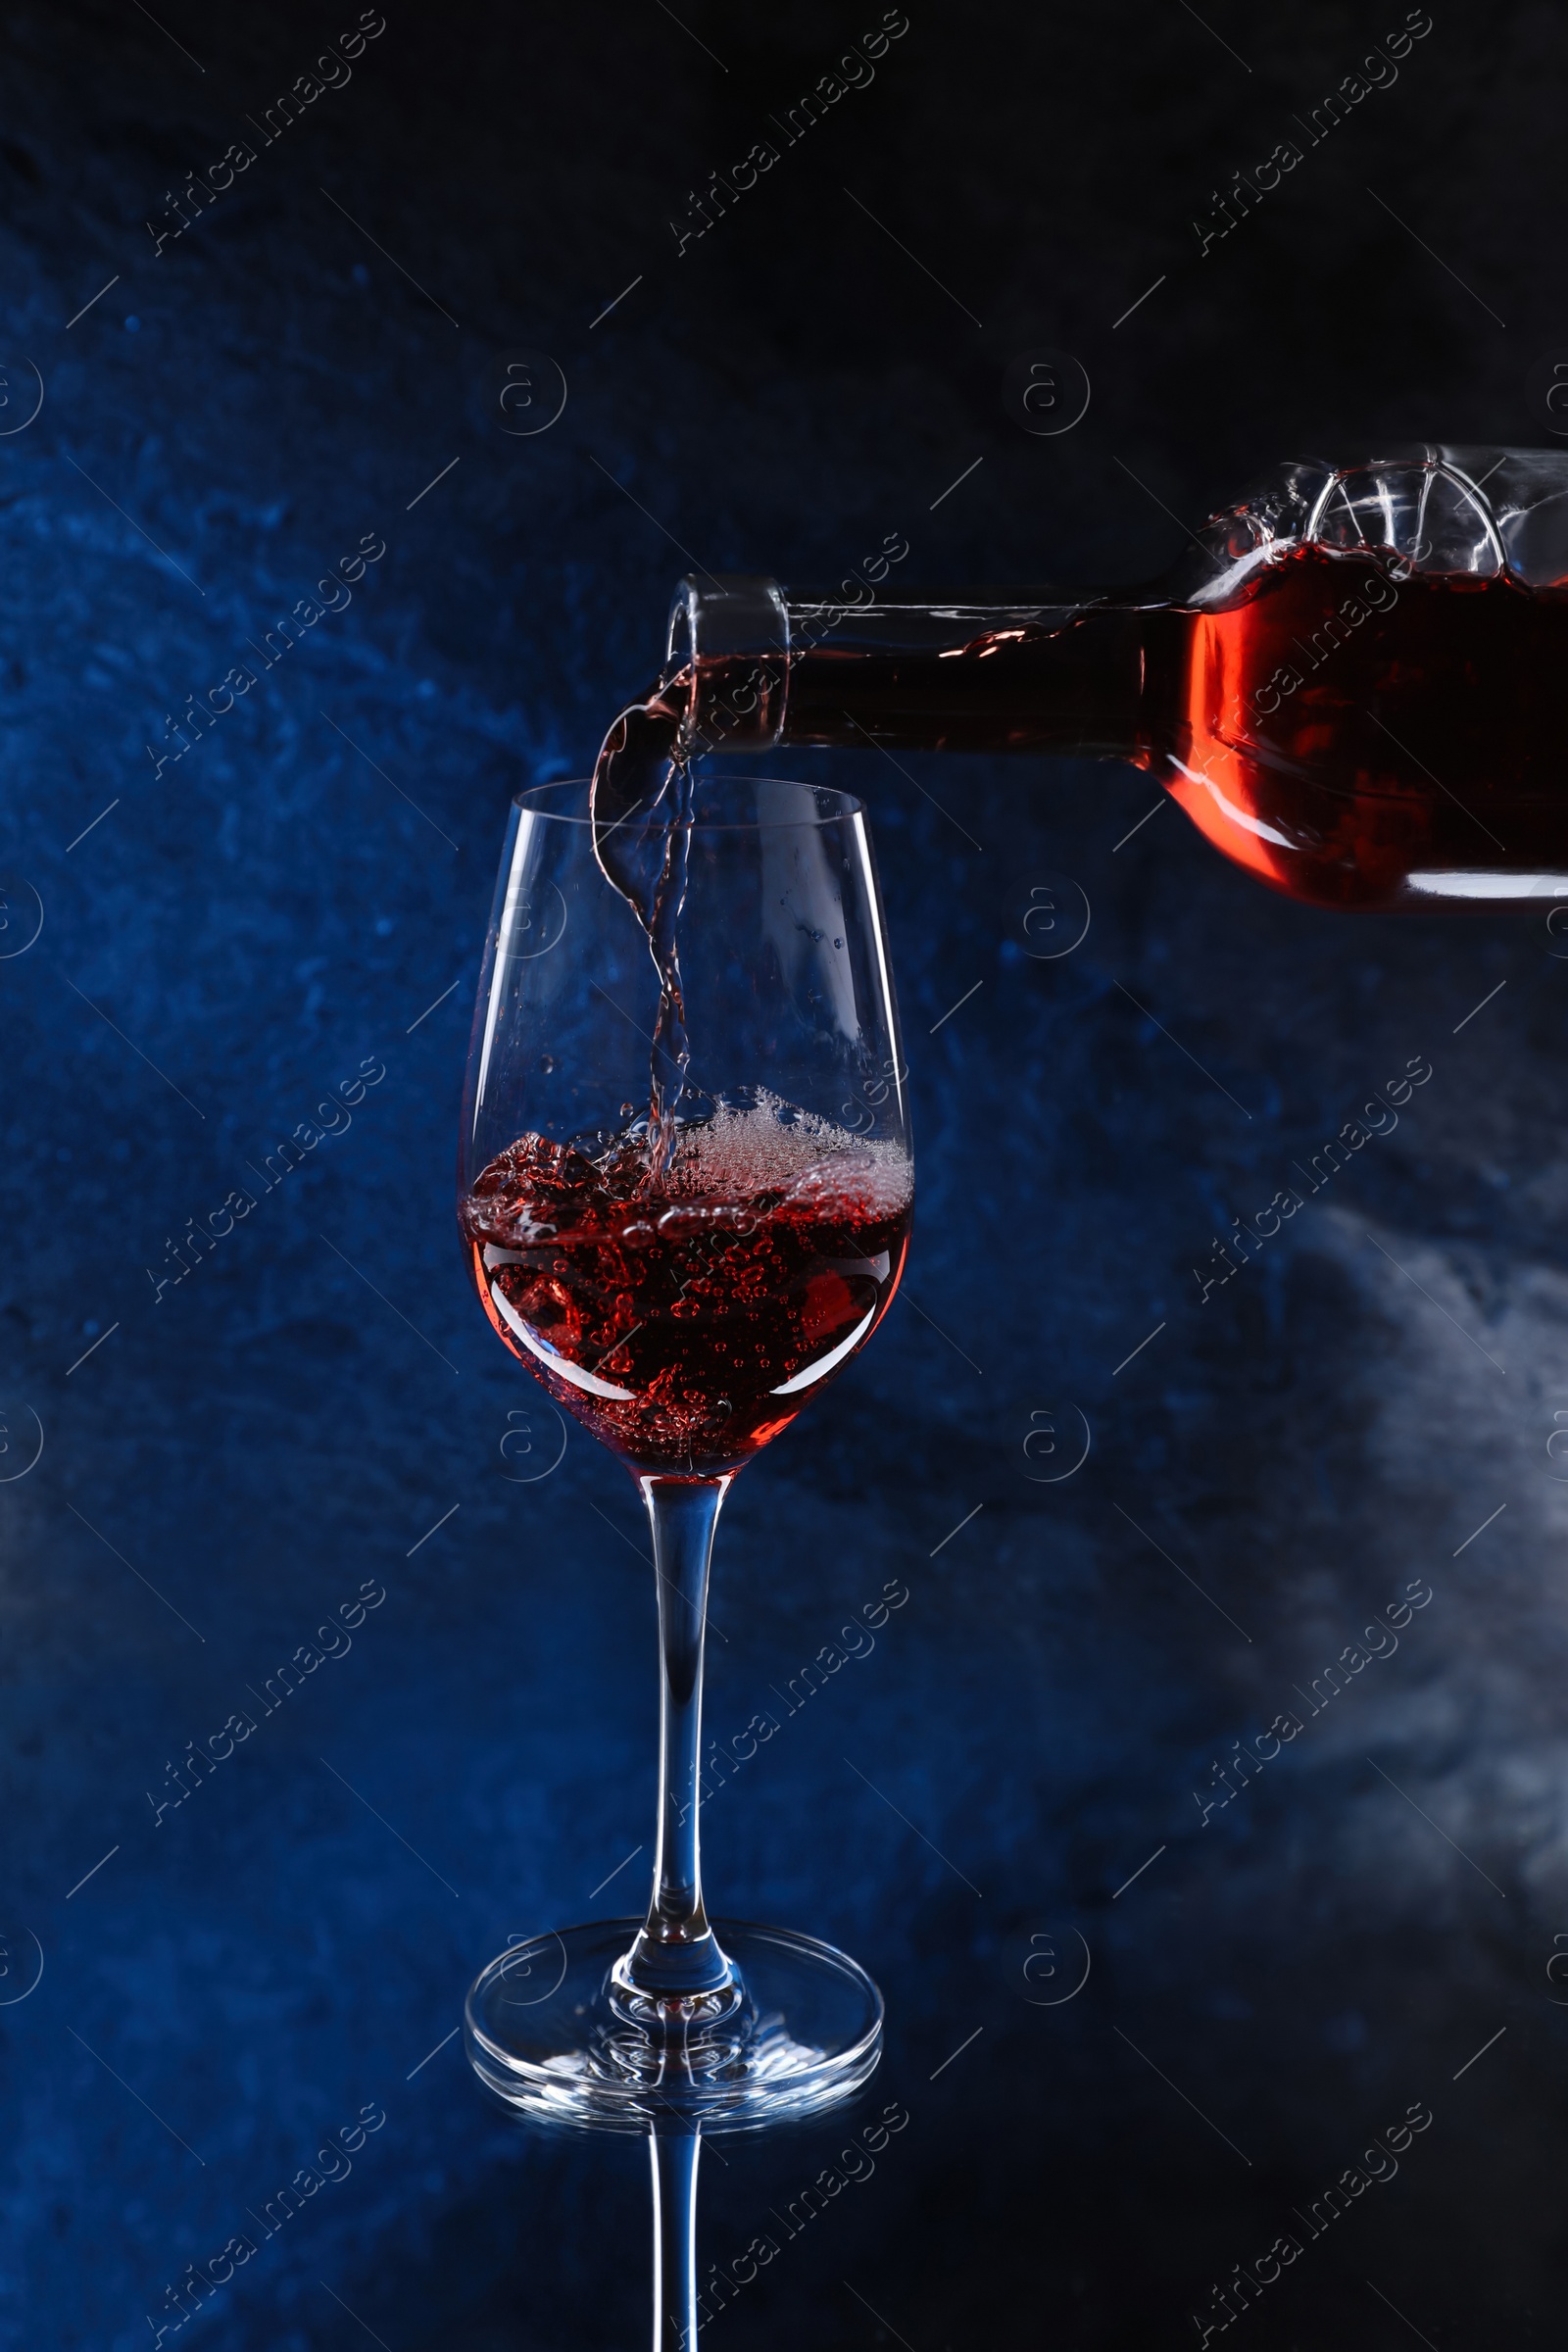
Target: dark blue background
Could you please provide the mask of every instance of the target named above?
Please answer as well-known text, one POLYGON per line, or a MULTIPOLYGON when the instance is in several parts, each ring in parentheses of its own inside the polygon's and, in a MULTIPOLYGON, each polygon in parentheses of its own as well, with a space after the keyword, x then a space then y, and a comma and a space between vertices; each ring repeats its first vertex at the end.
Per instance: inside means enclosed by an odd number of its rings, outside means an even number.
MULTIPOLYGON (((688 564, 831 578, 899 529, 928 581, 1140 577, 1275 457, 1418 436, 1536 442, 1522 377, 1558 329, 1564 24, 1546 6, 1449 14, 1263 208, 1201 260, 1189 222, 1403 15, 1324 1, 1293 12, 917 7, 876 73, 679 260, 668 225, 881 12, 396 9, 352 71, 161 254, 145 225, 355 19, 298 5, 215 19, 170 8, 6 9, 4 418, 43 412, 1 444, 3 831, 16 956, 0 965, 6 1049, 5 1465, 3 1522, 8 1979, 38 1988, 0 2013, 9 2226, 0 2342, 131 2352, 188 2261, 206 2262, 368 2101, 387 2123, 180 2336, 226 2352, 621 2345, 647 2327, 646 2163, 634 2143, 560 2144, 495 2120, 451 2041, 466 1983, 510 1934, 636 1903, 650 1827, 655 1725, 653 1589, 632 1487, 577 1431, 548 1478, 555 1424, 477 1315, 454 1237, 451 1167, 469 1005, 508 795, 587 766, 607 717, 658 660, 669 583, 688 564), (210 735, 157 777, 144 748, 368 532, 386 557, 210 735), (386 1600, 186 1804, 155 1825, 148 1791, 368 1579, 386 1600), (185 1281, 156 1299, 148 1269, 368 1056, 386 1077, 185 1281), (1095 394, 1074 433, 1029 439, 1001 406, 1005 364, 1041 344, 1078 353, 1095 394), (549 433, 509 440, 484 410, 486 367, 516 349, 553 354, 570 398, 549 433)), ((1567 1925, 1561 1493, 1545 1446, 1568 1394, 1560 1102, 1567 975, 1538 922, 1340 919, 1268 898, 1164 810, 1116 850, 1153 795, 1127 769, 871 757, 817 765, 872 806, 916 1096, 919 1217, 907 1296, 871 1350, 736 1489, 720 1532, 710 1728, 730 1735, 893 1577, 909 1602, 710 1807, 709 1886, 718 1908, 830 1934, 878 1975, 891 2025, 871 2106, 902 2098, 911 2125, 722 2318, 714 2342, 1116 2347, 1198 2341, 1190 2316, 1416 2100, 1434 2124, 1238 2326, 1256 2347, 1545 2344, 1560 2333, 1563 2023, 1545 1968, 1567 1925), (1399 1122, 1205 1306, 1191 1269, 1413 1054, 1435 1071, 1399 1122), (1193 1795, 1415 1577, 1435 1595, 1401 1640, 1206 1828, 1193 1795), (1088 893, 1089 938, 1058 963, 1025 954, 1019 893, 1054 873, 1088 893), (1081 1933, 1093 1973, 1063 2007, 1026 2005, 1028 1937, 1081 1933), (1077 1476, 1031 1484, 1030 1417, 1076 1403, 1094 1434, 1077 1476)), ((838 2148, 849 2124, 716 2147, 704 2164, 703 2265, 730 2259, 838 2148)))

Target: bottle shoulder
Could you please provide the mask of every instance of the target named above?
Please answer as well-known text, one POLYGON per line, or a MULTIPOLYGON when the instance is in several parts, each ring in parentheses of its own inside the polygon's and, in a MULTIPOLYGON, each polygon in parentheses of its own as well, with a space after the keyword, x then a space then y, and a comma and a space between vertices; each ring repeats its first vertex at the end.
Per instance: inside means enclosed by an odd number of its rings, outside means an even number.
POLYGON ((1421 443, 1348 461, 1305 457, 1277 465, 1241 499, 1210 516, 1164 584, 1170 602, 1204 610, 1227 606, 1246 596, 1264 567, 1300 549, 1317 548, 1372 562, 1395 576, 1479 580, 1507 577, 1528 590, 1568 591, 1568 450, 1421 443))

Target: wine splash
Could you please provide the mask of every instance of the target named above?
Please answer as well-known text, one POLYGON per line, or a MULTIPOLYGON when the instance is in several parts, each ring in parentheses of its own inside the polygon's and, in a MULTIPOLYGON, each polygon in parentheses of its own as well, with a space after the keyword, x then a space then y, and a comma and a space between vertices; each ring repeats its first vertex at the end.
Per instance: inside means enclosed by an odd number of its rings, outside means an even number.
POLYGON ((651 1058, 647 1153, 651 1178, 666 1170, 675 1145, 675 1123, 690 1057, 679 959, 678 921, 685 895, 693 785, 692 760, 683 741, 681 713, 656 687, 647 698, 625 709, 609 730, 595 765, 590 792, 590 816, 595 858, 606 878, 629 906, 645 935, 659 980, 659 998, 651 1058))

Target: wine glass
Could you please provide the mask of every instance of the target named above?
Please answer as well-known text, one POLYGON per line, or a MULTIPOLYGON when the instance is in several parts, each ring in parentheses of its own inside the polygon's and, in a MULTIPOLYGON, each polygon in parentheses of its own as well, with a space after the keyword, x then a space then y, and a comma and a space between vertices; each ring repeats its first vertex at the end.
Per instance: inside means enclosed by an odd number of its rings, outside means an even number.
POLYGON ((460 1219, 482 1306, 503 1343, 630 1471, 649 1510, 657 1574, 661 1659, 661 1771, 653 1890, 648 1915, 546 1932, 501 1954, 480 1973, 466 2003, 466 2046, 481 2081, 520 2112, 568 2123, 645 2131, 658 2114, 733 2130, 816 2111, 864 2082, 881 2054, 882 1997, 858 1963, 808 1936, 707 1917, 700 1879, 698 1824, 704 1629, 714 1524, 732 1479, 861 1348, 891 1302, 904 1265, 913 1201, 907 1103, 882 910, 864 809, 845 793, 773 778, 685 776, 673 820, 654 842, 659 920, 648 922, 600 862, 586 786, 555 783, 518 794, 511 815, 477 999, 463 1119, 460 1219))

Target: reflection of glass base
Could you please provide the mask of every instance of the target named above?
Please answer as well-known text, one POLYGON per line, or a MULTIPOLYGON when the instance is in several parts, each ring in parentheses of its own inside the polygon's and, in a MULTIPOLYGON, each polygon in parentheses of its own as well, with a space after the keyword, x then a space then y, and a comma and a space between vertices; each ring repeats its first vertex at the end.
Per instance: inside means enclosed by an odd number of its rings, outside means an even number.
POLYGON ((786 1931, 717 1920, 713 1930, 740 1978, 736 1992, 657 2003, 627 1998, 612 1977, 642 1922, 622 1919, 545 1934, 501 1954, 483 1970, 468 1992, 465 2014, 465 2043, 479 2080, 517 2112, 540 2121, 591 2129, 643 2131, 658 2120, 696 2122, 710 2130, 745 2130, 814 2113, 847 2096, 870 2076, 881 2054, 883 2004, 876 1986, 853 1959, 823 1943, 786 1931))

